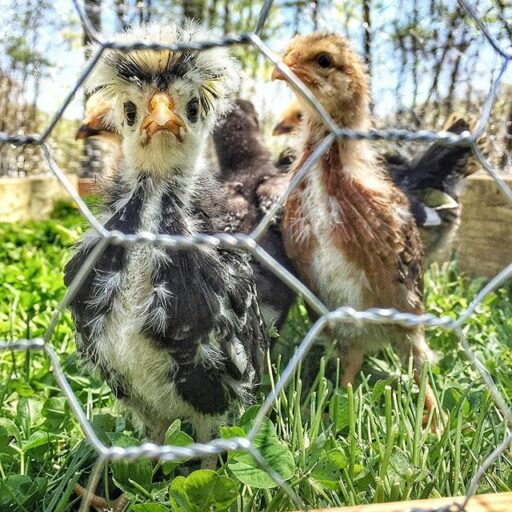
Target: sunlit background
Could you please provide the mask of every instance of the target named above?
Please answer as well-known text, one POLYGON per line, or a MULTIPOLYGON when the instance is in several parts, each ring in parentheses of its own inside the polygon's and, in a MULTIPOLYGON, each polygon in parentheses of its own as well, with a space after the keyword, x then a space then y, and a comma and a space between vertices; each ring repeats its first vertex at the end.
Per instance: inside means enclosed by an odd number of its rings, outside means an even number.
MULTIPOLYGON (((371 77, 375 123, 379 127, 421 128, 440 129, 451 112, 478 116, 501 61, 479 30, 454 0, 402 0, 385 2, 373 0, 320 1, 283 0, 275 2, 261 36, 275 52, 279 53, 295 33, 306 33, 316 30, 340 32, 349 38, 367 64, 371 77)), ((1 0, 0 22, 3 32, 0 42, 0 130, 10 133, 40 133, 60 107, 84 66, 86 38, 72 0, 1 0)), ((253 30, 263 1, 195 0, 85 0, 83 4, 93 24, 106 35, 146 22, 167 22, 193 17, 216 29, 220 35, 253 30)), ((286 85, 269 81, 271 65, 258 51, 246 46, 233 48, 242 65, 244 78, 240 96, 250 98, 255 103, 270 145, 277 151, 284 141, 270 138, 271 127, 291 97, 286 85)), ((89 175, 102 169, 95 156, 100 146, 89 142, 88 152, 84 153, 83 142, 75 142, 74 134, 84 109, 84 92, 79 90, 54 131, 50 140, 56 160, 64 170, 89 175)), ((495 104, 488 129, 491 145, 490 161, 500 170, 509 172, 512 146, 512 76, 509 70, 495 104)), ((34 174, 48 171, 38 149, 28 147, 19 149, 1 145, 0 150, 0 175, 34 174)), ((475 3, 480 16, 504 47, 512 44, 512 3, 501 0, 481 0, 475 3)))

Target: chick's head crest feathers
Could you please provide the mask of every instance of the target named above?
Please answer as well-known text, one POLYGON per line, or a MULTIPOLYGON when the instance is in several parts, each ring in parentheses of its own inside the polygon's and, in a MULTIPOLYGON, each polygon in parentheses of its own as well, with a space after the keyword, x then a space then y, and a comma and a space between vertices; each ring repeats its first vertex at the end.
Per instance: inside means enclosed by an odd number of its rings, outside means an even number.
MULTIPOLYGON (((182 50, 164 49, 105 49, 86 82, 86 89, 89 93, 96 92, 111 100, 115 100, 121 96, 150 90, 164 92, 177 81, 185 82, 191 88, 196 88, 199 95, 200 113, 203 118, 213 117, 213 122, 218 116, 230 110, 230 97, 239 87, 239 67, 235 60, 231 58, 225 48, 218 47, 202 51, 187 49, 182 50)), ((128 45, 138 43, 167 45, 168 46, 206 41, 213 38, 212 32, 193 21, 188 21, 181 25, 165 25, 149 24, 117 35, 114 40, 117 44, 128 45)))

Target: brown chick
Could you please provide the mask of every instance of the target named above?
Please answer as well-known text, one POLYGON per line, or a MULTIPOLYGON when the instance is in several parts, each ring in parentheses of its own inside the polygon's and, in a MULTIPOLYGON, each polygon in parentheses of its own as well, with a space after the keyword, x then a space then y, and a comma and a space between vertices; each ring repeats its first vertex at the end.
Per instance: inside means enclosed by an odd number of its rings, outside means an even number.
MULTIPOLYGON (((476 172, 480 167, 469 146, 448 146, 438 142, 434 142, 425 148, 418 149, 410 158, 397 153, 385 153, 379 155, 389 176, 394 183, 407 197, 422 239, 427 267, 433 262, 445 262, 451 258, 460 218, 458 195, 463 179, 476 172)), ((303 108, 296 101, 284 110, 282 119, 276 126, 286 125, 286 130, 274 130, 274 134, 280 135, 287 133, 296 136, 302 117, 297 115, 297 111, 301 112, 303 108), (296 112, 293 116, 287 112, 296 112)), ((465 119, 454 113, 450 115, 445 123, 443 130, 458 134, 473 130, 474 122, 471 118, 465 119)), ((293 148, 287 147, 280 153, 276 164, 279 168, 289 169, 296 158, 293 148)), ((477 142, 484 156, 488 153, 488 140, 484 134, 477 142)))
MULTIPOLYGON (((350 306, 357 310, 372 308, 391 308, 418 315, 423 313, 423 258, 421 241, 406 197, 387 177, 371 144, 365 140, 336 140, 289 197, 285 205, 282 230, 286 251, 300 276, 331 310, 344 306, 350 306)), ((347 41, 338 35, 314 33, 306 36, 295 36, 285 53, 283 61, 307 86, 339 126, 351 129, 366 130, 370 127, 368 80, 362 64, 347 41)), ((387 343, 393 344, 405 365, 411 352, 417 383, 424 363, 435 359, 426 342, 423 328, 391 325, 367 325, 363 328, 340 323, 336 328, 339 355, 344 371, 341 385, 352 383, 359 372, 366 353, 380 349, 387 343)), ((301 126, 299 156, 293 168, 295 173, 330 131, 315 112, 298 96, 304 108, 304 118, 301 126)), ((428 411, 436 407, 432 391, 428 386, 426 404, 428 411)), ((284 75, 276 67, 271 78, 285 80, 284 75)))
POLYGON ((104 162, 106 174, 109 175, 115 174, 122 159, 122 138, 106 120, 105 115, 112 109, 112 105, 104 99, 99 97, 99 95, 93 94, 88 99, 86 103, 86 114, 79 127, 75 135, 75 140, 93 138, 105 143, 107 156, 104 162))
POLYGON ((112 126, 106 121, 105 117, 112 109, 112 104, 103 98, 96 95, 91 95, 86 102, 86 107, 85 116, 76 133, 75 138, 77 140, 92 137, 98 137, 104 140, 120 146, 122 142, 121 136, 115 132, 112 126))
MULTIPOLYGON (((303 108, 297 100, 294 100, 285 108, 281 115, 280 121, 274 126, 272 136, 290 135, 294 136, 298 133, 300 124, 303 117, 303 108)), ((287 146, 282 150, 278 156, 276 163, 277 168, 283 173, 288 172, 296 157, 293 147, 287 146)))
POLYGON ((274 126, 272 135, 276 136, 279 135, 289 134, 294 132, 298 130, 303 116, 303 109, 298 101, 294 99, 294 101, 290 103, 282 113, 279 122, 274 126))

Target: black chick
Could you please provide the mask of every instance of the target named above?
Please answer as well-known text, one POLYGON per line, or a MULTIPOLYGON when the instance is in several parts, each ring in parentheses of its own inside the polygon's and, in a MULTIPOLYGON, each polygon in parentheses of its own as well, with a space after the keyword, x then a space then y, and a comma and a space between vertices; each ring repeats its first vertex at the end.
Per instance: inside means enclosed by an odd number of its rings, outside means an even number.
MULTIPOLYGON (((110 386, 115 394, 135 415, 152 441, 162 443, 168 426, 177 418, 188 420, 194 429, 198 441, 204 442, 212 438, 218 426, 250 400, 261 378, 268 337, 260 314, 252 269, 247 255, 238 251, 199 246, 183 250, 149 244, 138 244, 133 246, 109 245, 95 263, 70 303, 76 330, 77 348, 81 356, 110 386)), ((202 153, 206 138, 220 115, 228 110, 238 84, 239 70, 224 48, 207 52, 156 50, 105 51, 88 79, 88 90, 99 90, 112 105, 108 120, 122 137, 124 157, 105 197, 105 228, 129 234, 145 233, 188 236, 198 233, 214 234, 225 230, 228 222, 223 191, 204 164, 202 153)), ((180 26, 146 26, 118 37, 121 43, 138 41, 171 44, 207 40, 212 35, 193 22, 180 26)), ((89 232, 79 243, 77 251, 65 269, 65 284, 70 286, 88 256, 101 241, 99 234, 89 232)))
MULTIPOLYGON (((231 228, 232 232, 250 233, 256 226, 271 206, 284 192, 288 186, 289 178, 274 165, 271 154, 265 145, 260 131, 256 110, 250 101, 240 99, 235 102, 235 108, 222 119, 213 136, 219 164, 220 178, 228 196, 228 208, 231 213, 231 228)), ((283 324, 295 297, 295 293, 269 270, 253 259, 253 266, 261 311, 268 325, 274 324, 279 330, 283 324)), ((260 240, 260 245, 276 260, 288 270, 292 272, 292 266, 283 248, 279 221, 270 226, 260 240)))
MULTIPOLYGON (((384 155, 388 172, 393 181, 407 196, 424 244, 427 263, 440 259, 445 259, 450 256, 451 247, 459 222, 458 190, 464 177, 476 171, 476 167, 471 165, 472 153, 470 146, 448 146, 436 141, 425 150, 417 152, 410 160, 396 155, 384 155)), ((471 130, 471 125, 463 118, 453 118, 449 123, 447 131, 458 134, 471 130)))

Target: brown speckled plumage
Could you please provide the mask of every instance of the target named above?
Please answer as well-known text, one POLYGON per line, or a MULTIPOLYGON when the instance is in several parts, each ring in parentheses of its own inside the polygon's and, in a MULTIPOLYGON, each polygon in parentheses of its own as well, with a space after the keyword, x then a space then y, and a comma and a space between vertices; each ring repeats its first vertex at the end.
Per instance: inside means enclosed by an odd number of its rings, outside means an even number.
MULTIPOLYGON (((469 146, 447 146, 436 141, 424 148, 420 147, 410 156, 395 152, 380 154, 379 159, 393 182, 406 196, 410 203, 410 207, 422 239, 425 255, 426 265, 435 261, 444 262, 450 258, 459 222, 459 213, 458 195, 462 180, 480 169, 469 146)), ((295 99, 283 112, 273 131, 274 135, 289 135, 296 136, 300 129, 304 108, 295 99)), ((458 134, 473 130, 474 123, 452 113, 445 122, 444 130, 458 134)), ((294 149, 287 146, 279 155, 276 165, 286 170, 291 168, 296 156, 294 149)), ((488 151, 487 139, 484 135, 478 142, 480 149, 485 155, 488 151)))
MULTIPOLYGON (((299 274, 331 310, 345 305, 360 310, 376 307, 391 308, 415 314, 423 314, 423 258, 420 238, 406 197, 385 174, 373 149, 367 141, 341 140, 334 143, 307 175, 285 204, 283 231, 286 249, 299 274)), ((293 38, 283 60, 305 83, 337 123, 344 127, 363 130, 369 128, 368 103, 369 97, 366 76, 362 65, 346 40, 334 34, 315 34, 293 38)), ((336 331, 340 357, 345 371, 342 384, 353 381, 359 370, 365 353, 380 348, 389 341, 394 345, 405 363, 411 351, 417 376, 425 361, 433 355, 426 344, 422 327, 405 328, 394 326, 366 326, 362 328, 340 324, 336 331)), ((318 116, 305 104, 305 115, 299 136, 298 159, 294 169, 298 169, 328 132, 318 116)), ((285 78, 277 71, 272 76, 278 79, 285 78)), ((434 406, 429 393, 428 408, 434 406)))
POLYGON ((404 195, 389 182, 387 194, 380 194, 366 188, 362 182, 351 179, 349 173, 344 171, 339 149, 335 144, 322 161, 322 179, 328 196, 337 202, 343 224, 332 228, 331 243, 352 261, 363 269, 371 285, 368 290, 365 307, 393 307, 403 311, 418 313, 423 312, 422 299, 422 260, 421 245, 417 231, 411 216, 407 214, 404 219, 396 215, 396 208, 408 209, 408 202, 404 195), (405 300, 405 295, 408 291, 414 293, 414 302, 405 300))

